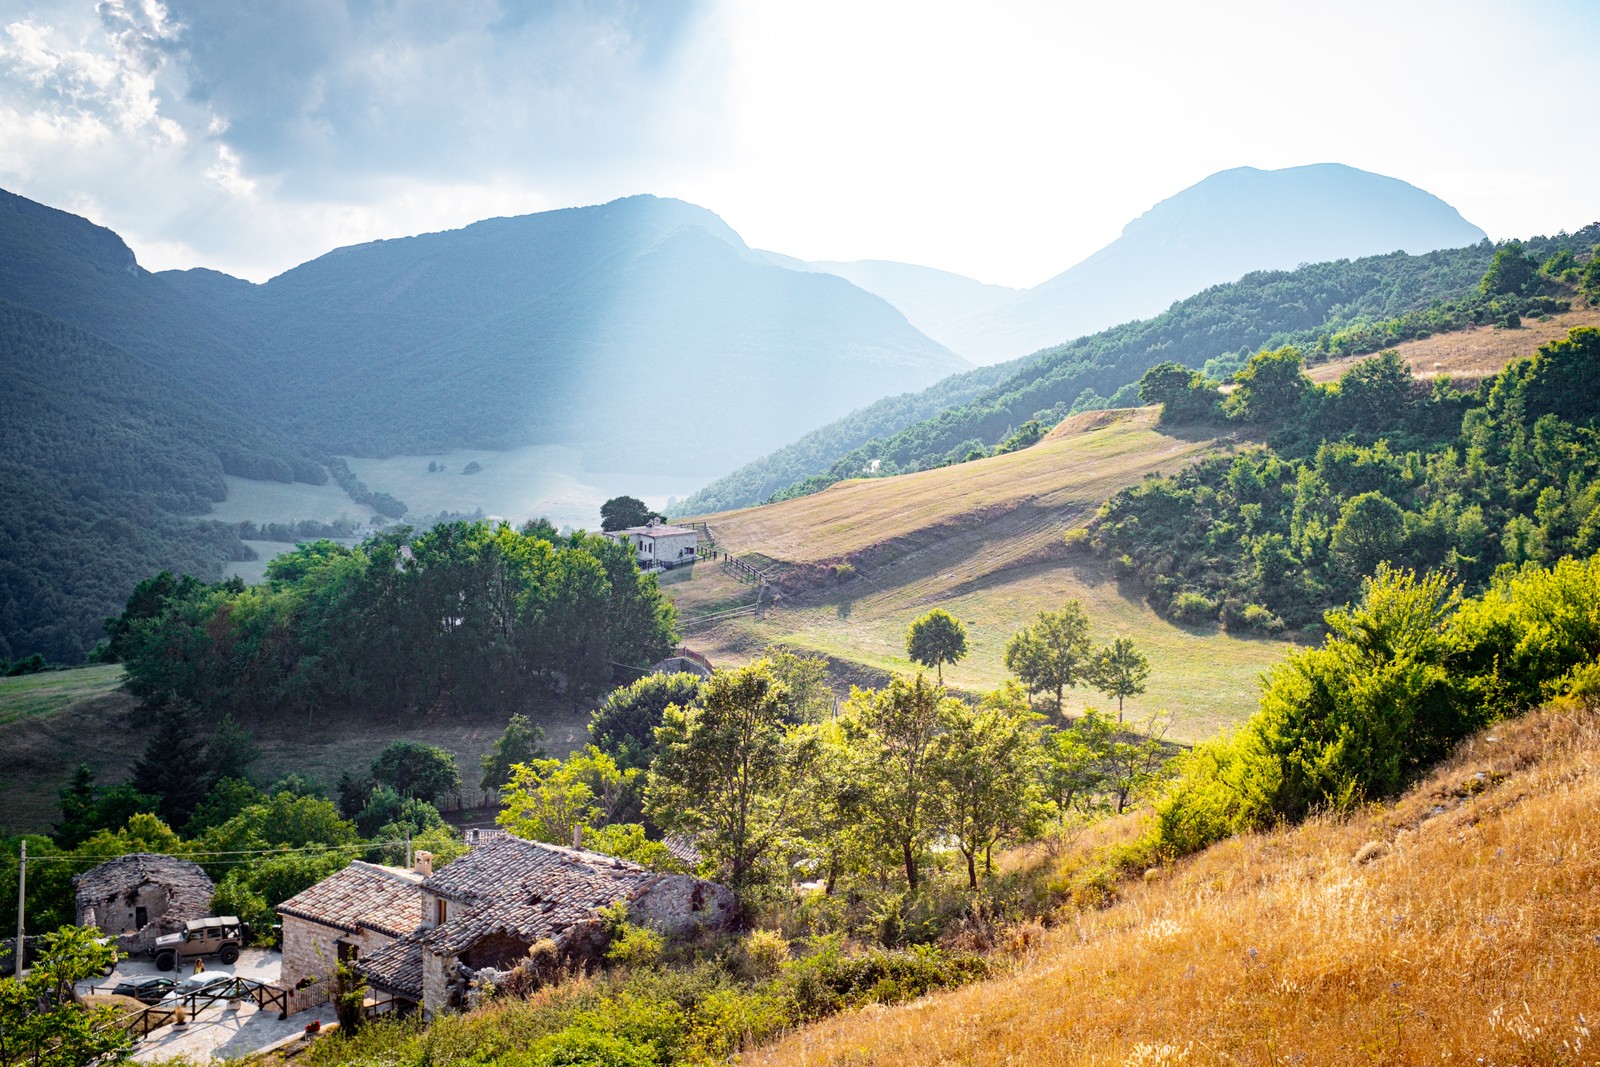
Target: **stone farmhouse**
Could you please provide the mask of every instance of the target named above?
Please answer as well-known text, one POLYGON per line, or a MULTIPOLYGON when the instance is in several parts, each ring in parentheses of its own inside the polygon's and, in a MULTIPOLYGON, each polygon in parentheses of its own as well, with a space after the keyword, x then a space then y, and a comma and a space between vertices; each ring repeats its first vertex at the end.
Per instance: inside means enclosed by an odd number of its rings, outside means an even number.
POLYGON ((413 871, 355 863, 280 906, 284 935, 282 984, 298 987, 296 1007, 327 999, 326 977, 334 960, 345 959, 377 990, 430 1016, 461 1005, 469 979, 485 967, 504 971, 525 960, 532 945, 547 940, 564 952, 598 951, 608 933, 599 909, 625 902, 631 920, 673 933, 696 926, 721 927, 733 922, 737 910, 732 894, 721 886, 688 876, 662 874, 614 857, 497 834, 480 836, 470 852, 434 873, 430 855, 419 852, 413 871))
POLYGON ((162 854, 132 853, 113 859, 73 877, 77 926, 94 926, 116 939, 116 948, 125 953, 151 952, 157 937, 182 930, 189 920, 210 916, 215 886, 202 868, 190 861, 162 854))
POLYGON ((681 564, 695 563, 699 535, 694 529, 666 524, 654 519, 646 525, 605 532, 604 536, 629 544, 634 548, 639 566, 644 570, 671 569, 681 564))

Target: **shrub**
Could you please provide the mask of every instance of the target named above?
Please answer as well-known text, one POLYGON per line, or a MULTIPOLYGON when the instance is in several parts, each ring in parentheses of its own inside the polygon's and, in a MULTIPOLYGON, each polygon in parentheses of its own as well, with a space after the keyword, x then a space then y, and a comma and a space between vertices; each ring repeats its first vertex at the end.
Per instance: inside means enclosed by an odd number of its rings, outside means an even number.
POLYGON ((778 973, 782 964, 790 959, 790 947, 788 942, 779 932, 757 929, 741 942, 738 957, 739 970, 747 977, 753 979, 770 978, 778 973))
POLYGON ((613 937, 612 941, 606 952, 606 960, 632 968, 640 968, 652 966, 660 961, 665 947, 664 938, 654 930, 624 923, 613 937))
POLYGON ((1260 632, 1277 634, 1285 629, 1284 622, 1263 605, 1251 603, 1245 605, 1240 614, 1240 621, 1246 627, 1260 632))
POLYGON ((1183 622, 1196 623, 1210 620, 1216 617, 1217 603, 1200 593, 1189 591, 1180 593, 1173 597, 1169 605, 1169 613, 1176 619, 1183 622))

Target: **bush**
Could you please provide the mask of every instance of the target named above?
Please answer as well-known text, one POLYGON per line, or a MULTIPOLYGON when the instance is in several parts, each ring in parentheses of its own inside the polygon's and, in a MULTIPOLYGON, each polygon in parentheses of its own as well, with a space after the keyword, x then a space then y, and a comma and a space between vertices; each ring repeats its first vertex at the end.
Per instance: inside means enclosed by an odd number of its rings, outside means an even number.
POLYGON ((1240 621, 1245 627, 1261 632, 1274 634, 1282 632, 1285 628, 1284 622, 1263 605, 1251 603, 1245 605, 1239 615, 1240 621))
POLYGON ((1216 602, 1199 593, 1189 591, 1180 593, 1173 597, 1169 605, 1169 612, 1173 618, 1183 622, 1196 623, 1207 621, 1215 618, 1217 610, 1216 602))
POLYGON ((606 959, 614 963, 633 968, 649 967, 659 962, 665 949, 665 941, 659 933, 646 928, 624 923, 618 930, 606 952, 606 959))

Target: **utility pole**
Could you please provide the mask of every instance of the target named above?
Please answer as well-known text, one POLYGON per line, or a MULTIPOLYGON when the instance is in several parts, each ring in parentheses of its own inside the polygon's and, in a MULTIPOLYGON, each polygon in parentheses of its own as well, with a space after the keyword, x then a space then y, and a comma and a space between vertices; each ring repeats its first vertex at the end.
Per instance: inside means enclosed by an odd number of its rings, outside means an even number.
POLYGON ((26 838, 21 841, 19 868, 19 884, 16 940, 14 946, 13 961, 14 965, 13 976, 20 981, 23 973, 24 951, 24 927, 26 875, 26 838))

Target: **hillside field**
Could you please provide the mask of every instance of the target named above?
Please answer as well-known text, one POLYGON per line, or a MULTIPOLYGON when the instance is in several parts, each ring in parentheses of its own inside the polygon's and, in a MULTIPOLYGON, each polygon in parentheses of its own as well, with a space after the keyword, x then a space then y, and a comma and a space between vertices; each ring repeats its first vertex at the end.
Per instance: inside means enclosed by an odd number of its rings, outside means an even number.
MULTIPOLYGON (((966 623, 969 655, 944 671, 951 687, 977 693, 1004 681, 1003 651, 1008 638, 1037 614, 1077 597, 1090 616, 1097 645, 1117 636, 1131 637, 1152 661, 1149 692, 1128 702, 1127 715, 1136 720, 1161 709, 1173 714, 1172 739, 1196 741, 1255 710, 1258 673, 1284 655, 1286 641, 1236 638, 1213 626, 1183 627, 1161 619, 1099 560, 1067 550, 1064 533, 1088 520, 1106 497, 1152 472, 1168 473, 1217 450, 1243 446, 1241 442, 1169 435, 1156 429, 1154 409, 1086 413, 1068 420, 1036 446, 1014 453, 894 478, 848 481, 809 497, 706 517, 720 548, 764 568, 778 580, 779 600, 760 614, 699 623, 697 618, 755 601, 755 591, 714 564, 700 563, 692 575, 667 575, 663 582, 683 616, 684 641, 719 665, 750 660, 771 642, 828 657, 844 677, 864 684, 879 681, 885 672, 914 670, 904 651, 904 634, 913 618, 941 606, 966 623), (854 567, 854 577, 836 578, 835 564, 854 567)), ((1082 690, 1068 693, 1068 709, 1109 705, 1098 693, 1082 690)))
MULTIPOLYGON (((1234 838, 1123 887, 1110 908, 1063 913, 1060 924, 1023 944, 1009 975, 895 1007, 863 1011, 819 1023, 740 1060, 752 1067, 859 1067, 1163 1065, 1257 1067, 1285 1065, 1592 1064, 1600 1061, 1600 724, 1600 710, 1593 705, 1532 713, 1478 735, 1397 802, 1373 805, 1348 819, 1316 819, 1298 828, 1234 838)), ((1106 829, 1109 837, 1136 832, 1136 816, 1106 829)))
MULTIPOLYGON (((59 819, 59 793, 80 761, 94 769, 102 786, 125 781, 146 747, 136 699, 121 688, 122 668, 118 665, 101 665, 0 680, 0 748, 9 755, 0 775, 0 833, 45 832, 59 819)), ((300 715, 270 723, 248 723, 262 752, 251 774, 264 783, 290 772, 304 773, 331 789, 344 769, 363 769, 390 741, 413 740, 441 746, 456 756, 463 780, 462 797, 467 806, 481 801, 479 761, 503 732, 506 722, 486 716, 463 715, 411 717, 398 721, 325 713, 308 720, 300 715)), ((527 713, 547 732, 546 750, 561 758, 587 742, 588 709, 555 700, 527 713)))
MULTIPOLYGON (((1543 344, 1566 337, 1574 327, 1600 326, 1600 307, 1578 307, 1544 319, 1529 319, 1518 329, 1483 326, 1467 330, 1441 333, 1395 346, 1395 350, 1418 378, 1431 378, 1443 374, 1458 378, 1482 378, 1498 373, 1513 360, 1531 355, 1543 344)), ((1327 361, 1308 368, 1307 376, 1319 383, 1335 381, 1354 365, 1370 357, 1360 356, 1327 361)))

